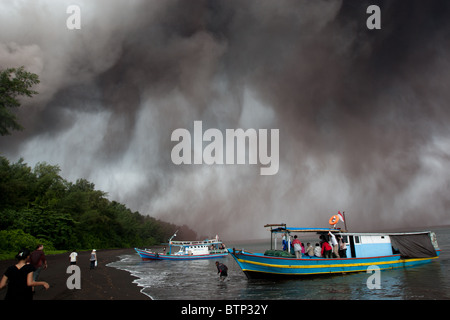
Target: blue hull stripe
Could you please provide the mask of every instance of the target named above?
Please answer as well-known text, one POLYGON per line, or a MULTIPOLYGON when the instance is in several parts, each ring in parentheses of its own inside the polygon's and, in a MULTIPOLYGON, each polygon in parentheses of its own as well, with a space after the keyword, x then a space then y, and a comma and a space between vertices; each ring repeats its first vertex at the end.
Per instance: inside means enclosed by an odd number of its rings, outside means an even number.
POLYGON ((148 252, 138 249, 135 248, 135 251, 140 255, 142 259, 147 260, 191 260, 208 259, 219 258, 227 256, 228 254, 227 252, 223 253, 214 254, 202 255, 169 255, 152 253, 148 252))
MULTIPOLYGON (((408 267, 430 262, 432 259, 436 259, 437 257, 405 259, 401 259, 400 255, 382 256, 378 257, 362 258, 322 259, 305 258, 299 259, 291 258, 269 257, 262 254, 244 253, 237 251, 234 254, 230 249, 230 253, 244 272, 253 272, 283 275, 305 275, 331 273, 361 272, 366 271, 368 266, 376 265, 381 269, 390 269, 395 268, 408 267)), ((436 252, 439 256, 440 251, 436 252)))

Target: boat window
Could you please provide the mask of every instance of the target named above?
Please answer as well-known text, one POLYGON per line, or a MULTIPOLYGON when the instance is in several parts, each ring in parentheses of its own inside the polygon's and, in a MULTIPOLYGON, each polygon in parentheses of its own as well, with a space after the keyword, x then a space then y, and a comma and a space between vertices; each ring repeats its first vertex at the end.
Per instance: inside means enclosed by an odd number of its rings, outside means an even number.
POLYGON ((343 241, 344 243, 348 243, 348 236, 342 236, 343 241))
POLYGON ((360 237, 358 236, 354 236, 355 243, 360 243, 360 237))

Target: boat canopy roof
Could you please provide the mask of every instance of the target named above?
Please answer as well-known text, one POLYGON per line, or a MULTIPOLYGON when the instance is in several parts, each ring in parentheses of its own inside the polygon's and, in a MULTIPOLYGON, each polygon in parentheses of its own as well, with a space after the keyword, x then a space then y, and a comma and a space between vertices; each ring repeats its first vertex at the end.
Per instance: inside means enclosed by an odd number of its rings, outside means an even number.
POLYGON ((289 233, 294 232, 292 233, 299 232, 316 232, 314 233, 321 232, 341 232, 340 228, 333 229, 335 228, 306 228, 292 227, 288 227, 284 224, 267 224, 263 227, 271 227, 270 231, 273 233, 284 233, 288 232, 289 233))
POLYGON ((409 235, 428 234, 431 232, 429 231, 405 232, 386 232, 382 233, 374 232, 349 232, 343 231, 339 228, 307 228, 291 227, 287 227, 286 224, 267 224, 263 227, 271 227, 270 231, 273 233, 290 233, 305 232, 326 233, 330 232, 338 233, 344 235, 363 235, 380 236, 384 236, 409 235))
POLYGON ((190 246, 209 245, 222 244, 223 242, 219 240, 211 239, 212 240, 207 239, 206 240, 200 241, 177 241, 173 240, 169 241, 170 242, 165 244, 167 245, 178 246, 182 247, 183 246, 190 246))

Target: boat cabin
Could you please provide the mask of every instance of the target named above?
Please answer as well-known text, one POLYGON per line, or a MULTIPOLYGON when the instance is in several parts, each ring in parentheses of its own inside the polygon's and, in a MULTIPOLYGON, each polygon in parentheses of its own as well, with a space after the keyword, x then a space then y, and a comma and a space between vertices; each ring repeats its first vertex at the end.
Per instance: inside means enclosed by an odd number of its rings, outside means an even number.
POLYGON ((435 234, 435 232, 425 232, 395 233, 339 233, 343 240, 347 244, 346 257, 341 258, 371 257, 378 256, 387 256, 395 254, 399 254, 403 257, 428 257, 436 256, 436 250, 439 249, 435 234))
POLYGON ((173 253, 175 255, 204 255, 221 253, 226 252, 225 245, 221 241, 212 239, 214 240, 192 241, 169 241, 169 254, 172 254, 173 250, 172 247, 179 247, 178 251, 173 253))
POLYGON ((368 257, 381 256, 385 256, 394 254, 393 248, 391 242, 389 235, 379 234, 349 234, 341 234, 343 242, 345 242, 347 246, 346 252, 347 256, 342 258, 368 257))
POLYGON ((180 247, 179 251, 174 254, 176 255, 205 255, 209 254, 209 249, 207 245, 187 245, 189 246, 184 246, 180 247))

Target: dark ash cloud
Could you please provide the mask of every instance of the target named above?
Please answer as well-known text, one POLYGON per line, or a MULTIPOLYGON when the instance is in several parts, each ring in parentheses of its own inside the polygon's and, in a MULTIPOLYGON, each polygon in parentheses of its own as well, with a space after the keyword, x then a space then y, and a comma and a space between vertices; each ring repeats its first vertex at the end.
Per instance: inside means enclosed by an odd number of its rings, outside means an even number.
POLYGON ((82 29, 70 32, 65 26, 67 2, 42 1, 31 4, 12 1, 0 5, 0 28, 11 31, 0 36, 0 64, 1 68, 23 65, 40 76, 39 97, 25 102, 20 111, 25 131, 0 139, 1 152, 14 160, 23 156, 30 165, 41 160, 60 165, 67 179, 87 178, 115 199, 140 212, 179 224, 187 224, 201 234, 220 234, 226 238, 266 237, 262 227, 266 223, 285 222, 292 225, 314 226, 325 225, 330 216, 340 210, 346 211, 350 229, 371 230, 392 227, 414 227, 450 223, 447 212, 450 199, 449 144, 450 97, 449 22, 450 4, 445 1, 375 1, 382 9, 382 30, 372 31, 366 29, 366 8, 374 1, 232 1, 97 1, 79 1, 82 13, 82 29), (194 120, 202 120, 205 127, 223 130, 230 128, 280 128, 280 170, 276 176, 259 176, 259 166, 204 165, 176 166, 171 162, 171 132, 178 127, 192 130, 194 120))

